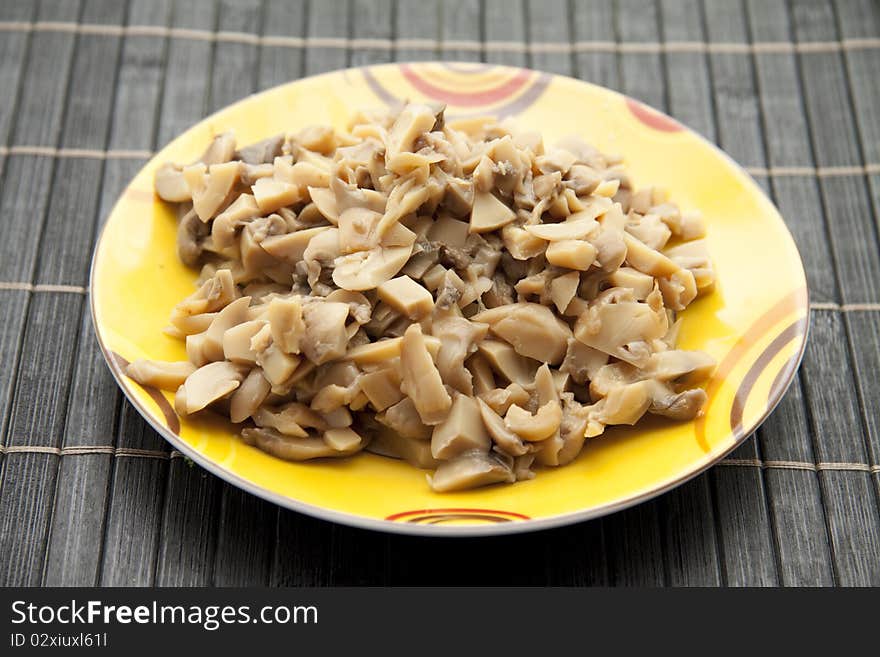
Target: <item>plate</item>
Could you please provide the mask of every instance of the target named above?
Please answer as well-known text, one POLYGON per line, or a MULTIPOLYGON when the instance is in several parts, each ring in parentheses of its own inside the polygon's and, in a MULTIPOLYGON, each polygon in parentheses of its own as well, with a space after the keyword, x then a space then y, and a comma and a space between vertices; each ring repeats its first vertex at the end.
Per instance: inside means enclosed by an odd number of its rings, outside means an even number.
POLYGON ((644 501, 685 482, 718 461, 750 435, 776 405, 793 378, 806 344, 809 305, 805 277, 797 249, 777 210, 748 175, 718 148, 662 113, 615 92, 577 80, 524 69, 477 64, 409 63, 343 70, 296 81, 247 98, 212 115, 171 142, 142 169, 124 191, 107 220, 93 258, 90 286, 92 316, 101 348, 122 390, 147 421, 179 451, 206 469, 245 490, 283 506, 324 519, 365 528, 413 534, 480 535, 536 530, 597 517, 644 501), (173 305, 192 292, 196 273, 177 261, 175 212, 154 195, 151 181, 158 166, 167 161, 182 162, 196 158, 215 133, 232 129, 242 145, 319 122, 343 127, 353 110, 395 103, 402 99, 443 101, 451 118, 482 115, 513 116, 521 126, 540 131, 548 144, 565 135, 578 134, 603 151, 623 155, 636 184, 664 186, 683 210, 701 210, 707 222, 709 248, 719 277, 715 292, 694 302, 683 315, 680 347, 708 351, 720 364, 707 385, 709 399, 704 416, 688 424, 648 419, 634 428, 609 428, 602 437, 588 441, 578 460, 562 468, 540 470, 534 480, 458 493, 432 494, 423 472, 399 461, 365 453, 350 459, 305 463, 287 463, 240 442, 231 424, 216 417, 183 419, 174 414, 172 395, 138 385, 123 374, 124 363, 139 358, 185 360, 184 344, 162 334, 173 305))

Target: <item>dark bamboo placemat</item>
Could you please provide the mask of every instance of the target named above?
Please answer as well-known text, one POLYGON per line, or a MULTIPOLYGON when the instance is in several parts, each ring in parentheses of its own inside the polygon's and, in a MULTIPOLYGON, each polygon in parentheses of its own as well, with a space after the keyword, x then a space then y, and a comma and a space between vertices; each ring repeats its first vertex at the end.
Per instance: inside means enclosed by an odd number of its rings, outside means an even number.
POLYGON ((298 585, 361 584, 880 585, 880 320, 880 241, 880 5, 872 0, 811 1, 727 0, 516 1, 354 0, 130 0, 1 0, 0 16, 0 380, 0 585, 298 585), (802 251, 812 298, 811 338, 799 378, 757 436, 705 475, 654 501, 598 521, 530 535, 476 540, 435 540, 390 536, 337 526, 277 508, 188 465, 123 401, 95 343, 84 293, 95 235, 121 189, 154 150, 206 114, 259 89, 330 69, 390 61, 439 58, 476 60, 522 65, 586 79, 628 93, 675 116, 716 142, 753 173, 778 204, 802 251))

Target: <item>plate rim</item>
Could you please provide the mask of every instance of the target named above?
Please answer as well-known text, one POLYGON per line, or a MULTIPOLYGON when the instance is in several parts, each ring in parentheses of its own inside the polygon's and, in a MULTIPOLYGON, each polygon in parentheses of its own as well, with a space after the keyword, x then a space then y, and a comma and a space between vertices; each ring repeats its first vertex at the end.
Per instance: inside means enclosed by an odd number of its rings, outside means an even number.
MULTIPOLYGON (((742 428, 741 435, 727 448, 709 456, 694 467, 657 487, 629 495, 623 499, 590 508, 539 518, 507 522, 467 525, 429 525, 380 519, 337 510, 309 503, 268 490, 210 459, 158 421, 130 390, 128 380, 104 340, 98 323, 95 302, 95 268, 98 254, 107 231, 107 223, 114 213, 131 181, 125 187, 105 218, 91 256, 88 288, 89 308, 93 330, 103 356, 118 386, 129 401, 148 424, 177 450, 207 471, 242 490, 279 506, 319 519, 361 529, 405 535, 443 537, 473 537, 517 534, 562 527, 606 516, 654 499, 695 478, 718 463, 748 440, 776 408, 793 382, 803 359, 810 332, 810 292, 800 251, 778 208, 751 175, 727 153, 700 133, 654 107, 620 92, 585 80, 524 67, 467 62, 500 69, 528 72, 595 88, 623 99, 636 102, 681 126, 710 148, 743 176, 754 190, 768 201, 776 212, 778 219, 792 243, 804 282, 801 308, 805 308, 804 331, 799 337, 800 343, 796 357, 783 367, 788 368, 783 385, 779 386, 774 397, 769 399, 765 411, 749 425, 742 428)), ((444 63, 437 60, 416 60, 343 68, 292 80, 246 96, 213 112, 185 129, 153 155, 138 171, 135 176, 156 161, 167 147, 183 135, 203 124, 210 122, 221 112, 302 81, 366 70, 393 69, 408 65, 424 66, 444 63)))

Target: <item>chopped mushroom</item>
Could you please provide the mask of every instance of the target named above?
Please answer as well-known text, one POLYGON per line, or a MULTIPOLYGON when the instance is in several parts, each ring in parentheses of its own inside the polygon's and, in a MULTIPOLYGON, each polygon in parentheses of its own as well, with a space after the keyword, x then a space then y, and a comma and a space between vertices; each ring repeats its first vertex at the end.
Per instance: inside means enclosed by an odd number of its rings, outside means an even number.
POLYGON ((678 421, 697 418, 708 398, 701 386, 711 375, 716 363, 708 354, 676 348, 689 304, 714 290, 715 273, 699 213, 681 211, 659 187, 636 188, 619 157, 606 155, 574 136, 545 149, 541 135, 483 116, 446 122, 443 105, 407 103, 390 110, 357 114, 344 132, 316 125, 237 149, 233 133, 219 133, 192 163, 165 163, 155 170, 154 186, 160 199, 177 205, 177 250, 181 262, 199 271, 197 289, 173 308, 166 334, 186 342, 186 362, 136 361, 126 371, 141 384, 175 391, 174 407, 182 417, 209 408, 240 424, 242 441, 288 461, 351 455, 365 448, 433 471, 429 486, 440 492, 531 479, 539 468, 560 466, 575 460, 587 439, 601 435, 607 426, 637 423, 646 413, 678 421))

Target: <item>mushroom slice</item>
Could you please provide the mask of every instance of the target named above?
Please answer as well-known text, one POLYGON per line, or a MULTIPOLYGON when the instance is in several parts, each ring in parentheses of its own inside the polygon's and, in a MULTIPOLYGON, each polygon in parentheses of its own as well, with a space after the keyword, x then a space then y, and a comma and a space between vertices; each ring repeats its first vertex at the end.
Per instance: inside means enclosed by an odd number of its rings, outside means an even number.
POLYGON ((242 439, 248 444, 254 445, 272 455, 286 460, 301 461, 317 458, 347 456, 355 453, 366 445, 363 441, 353 445, 350 441, 343 442, 346 446, 345 450, 340 450, 317 437, 296 437, 286 436, 271 429, 257 428, 246 428, 242 430, 242 439))
POLYGON ((171 362, 142 359, 137 359, 129 364, 126 368, 126 374, 143 386, 152 386, 163 390, 176 391, 191 374, 197 369, 190 361, 171 362))
POLYGON ((236 298, 237 291, 230 269, 219 269, 207 280, 201 285, 197 291, 176 305, 172 313, 171 320, 173 324, 179 318, 206 313, 211 313, 224 307, 236 298))
POLYGON ((437 467, 440 463, 431 453, 431 442, 426 440, 407 438, 392 430, 383 429, 375 434, 367 450, 384 455, 402 459, 415 467, 425 469, 437 467))
POLYGON ((392 405, 385 412, 375 416, 378 421, 407 439, 426 440, 431 439, 432 429, 423 422, 413 400, 405 396, 402 400, 392 405))
POLYGON ((223 333, 222 341, 223 358, 236 363, 256 365, 257 352, 252 348, 251 343, 253 339, 266 325, 265 320, 252 320, 243 322, 229 328, 223 333))
POLYGON ((253 195, 261 213, 266 214, 277 211, 279 208, 295 204, 303 199, 302 188, 294 184, 270 178, 259 178, 252 187, 253 195))
POLYGON ((553 279, 550 284, 550 298, 561 315, 563 314, 571 301, 577 294, 580 283, 580 276, 577 271, 573 271, 553 279))
POLYGON ((468 451, 477 450, 488 452, 491 443, 482 419, 480 409, 475 399, 466 395, 457 394, 445 419, 434 427, 431 439, 433 457, 440 459, 449 459, 468 451))
POLYGON ((343 289, 353 291, 361 291, 373 289, 395 276, 406 263, 412 252, 412 246, 397 246, 395 247, 382 247, 340 256, 335 259, 335 266, 332 276, 334 283, 343 289))
POLYGON ((251 299, 250 297, 242 297, 229 304, 218 313, 211 323, 206 332, 203 348, 205 355, 211 360, 224 360, 224 349, 223 345, 224 335, 228 330, 248 320, 248 309, 251 299))
POLYGON ((694 277, 698 293, 703 294, 714 288, 715 274, 713 265, 708 253, 705 240, 700 239, 680 244, 664 250, 664 254, 681 267, 690 271, 694 277))
MULTIPOLYGON (((402 337, 394 337, 380 340, 353 348, 347 353, 346 358, 360 365, 374 365, 388 362, 401 356, 402 337)), ((437 356, 440 346, 440 341, 432 336, 426 335, 423 337, 427 348, 433 359, 437 356)))
POLYGON ((277 408, 261 407, 252 415, 257 426, 274 429, 286 435, 304 437, 308 435, 307 428, 312 428, 322 432, 328 428, 326 422, 310 408, 299 402, 292 402, 277 408))
POLYGON ((464 248, 467 241, 469 228, 469 224, 463 221, 460 221, 442 213, 432 224, 427 233, 428 240, 439 243, 447 247, 460 248, 464 248))
POLYGON ((192 208, 179 219, 177 234, 177 252, 180 259, 186 266, 196 266, 205 246, 205 240, 210 232, 209 227, 200 220, 192 208))
POLYGON ((690 420, 698 416, 705 405, 707 398, 707 393, 701 388, 692 389, 677 393, 667 385, 654 381, 653 393, 648 413, 664 416, 676 420, 690 420))
POLYGON ((340 255, 338 233, 338 228, 329 228, 311 237, 303 253, 302 259, 308 269, 308 278, 310 285, 315 285, 321 272, 322 266, 331 266, 340 255))
POLYGON ((715 360, 707 353, 700 351, 670 350, 656 353, 651 356, 644 370, 644 377, 663 381, 672 381, 677 384, 690 386, 703 382, 710 376, 716 365, 715 360))
POLYGON ((571 331, 567 324, 557 318, 549 308, 539 304, 525 302, 500 307, 484 311, 475 315, 471 319, 478 322, 484 322, 490 325, 492 333, 510 343, 518 354, 546 363, 557 364, 562 362, 566 351, 567 340, 571 335, 571 331))
POLYGON ((575 382, 582 385, 593 378, 602 366, 607 364, 609 356, 608 354, 588 346, 572 336, 568 341, 565 359, 560 367, 560 371, 569 374, 575 382))
POLYGON ((213 402, 224 397, 238 388, 244 376, 245 371, 241 366, 225 361, 220 361, 207 364, 199 368, 188 377, 183 385, 185 397, 185 413, 189 415, 203 409, 213 402))
POLYGON ((433 476, 429 476, 429 484, 434 492, 446 492, 469 489, 503 482, 510 483, 516 480, 513 472, 500 458, 493 454, 481 452, 475 452, 462 455, 453 460, 441 462, 433 476))
POLYGON ((306 327, 303 317, 303 309, 299 297, 287 298, 276 298, 270 300, 268 305, 267 318, 269 322, 273 341, 283 351, 290 354, 300 354, 300 343, 306 331, 306 327))
POLYGON ((519 456, 527 453, 528 448, 523 442, 521 438, 507 427, 502 417, 496 413, 484 400, 478 398, 477 402, 479 406, 480 414, 485 427, 495 444, 496 448, 512 456, 519 456))
POLYGON ((509 408, 514 404, 522 406, 529 404, 531 398, 528 392, 520 385, 516 383, 511 383, 505 388, 497 388, 481 395, 481 397, 497 414, 501 415, 506 414, 509 408))
POLYGON ((562 419, 562 411, 559 402, 552 400, 539 407, 534 415, 518 405, 512 405, 507 412, 504 420, 505 426, 525 440, 532 442, 540 441, 550 437, 559 429, 562 419))
POLYGON ((477 192, 474 197, 470 219, 469 232, 474 233, 484 233, 493 231, 503 227, 515 220, 516 216, 515 212, 490 192, 477 192))
POLYGON ((550 242, 544 254, 548 262, 557 266, 579 271, 586 271, 592 266, 596 258, 597 250, 590 242, 579 240, 562 240, 550 242))
MULTIPOLYGON (((658 299, 653 300, 653 304, 622 300, 615 303, 603 303, 601 294, 580 317, 575 324, 574 335, 578 340, 593 348, 636 365, 643 364, 650 354, 645 354, 644 358, 629 347, 633 343, 646 342, 663 337, 668 329, 668 319, 658 299)), ((620 288, 613 288, 603 295, 620 288)), ((655 296, 653 292, 649 300, 655 296)))
POLYGON ((655 277, 669 277, 682 269, 668 257, 646 245, 634 236, 626 232, 623 238, 627 248, 626 260, 629 265, 637 270, 655 277))
POLYGON ((479 351, 494 370, 506 378, 509 382, 521 385, 527 385, 533 381, 538 364, 534 361, 518 354, 509 344, 496 340, 484 339, 478 346, 479 351))
POLYGON ((630 267, 622 267, 608 274, 605 280, 608 284, 614 287, 628 288, 632 290, 636 299, 643 300, 653 291, 654 283, 653 277, 630 267))
POLYGON ((402 110, 392 125, 385 142, 385 156, 386 166, 393 170, 391 165, 398 154, 405 152, 412 151, 415 141, 425 133, 431 131, 436 122, 436 115, 428 105, 409 103, 402 110))
POLYGON ((603 271, 610 272, 614 271, 620 267, 627 255, 627 246, 624 240, 624 228, 626 219, 619 204, 614 204, 599 220, 600 226, 599 230, 590 236, 589 241, 596 249, 596 260, 599 266, 603 271))
POLYGON ((401 390, 412 399, 423 422, 428 425, 436 425, 444 420, 452 405, 452 400, 445 388, 438 370, 434 363, 419 325, 415 323, 406 330, 401 343, 401 367, 402 377, 401 390))
POLYGON ((475 354, 467 359, 467 367, 471 375, 473 390, 477 395, 487 393, 496 388, 495 378, 487 359, 481 354, 475 354))
POLYGON ((291 378, 301 361, 301 357, 290 355, 281 350, 276 344, 270 343, 267 347, 257 353, 256 364, 262 367, 265 376, 274 387, 281 386, 291 378))
POLYGON ((267 163, 272 163, 277 156, 281 155, 282 147, 285 137, 282 133, 239 149, 235 155, 235 158, 245 163, 255 165, 267 163))
POLYGON ((401 315, 417 320, 429 314, 433 308, 434 300, 430 292, 424 287, 407 276, 403 275, 380 284, 377 289, 378 297, 401 315))
POLYGON ((239 387, 232 395, 230 399, 230 420, 234 423, 242 422, 254 414, 270 393, 271 385, 264 376, 260 368, 254 368, 244 379, 239 387))
POLYGON ((515 260, 528 260, 536 257, 542 254, 547 248, 547 243, 546 241, 534 236, 522 228, 510 225, 502 227, 502 237, 505 249, 515 260))
POLYGON ((231 191, 233 186, 238 179, 240 168, 238 162, 227 162, 222 164, 214 164, 207 168, 204 164, 195 164, 184 168, 183 174, 190 191, 193 202, 193 206, 199 218, 204 222, 209 221, 217 212, 231 191))
POLYGON ((341 357, 347 352, 348 336, 346 329, 346 323, 349 313, 349 308, 348 304, 338 302, 316 301, 305 305, 302 310, 305 331, 300 341, 300 347, 307 358, 315 364, 321 364, 341 357))
POLYGON ((473 387, 471 374, 464 366, 465 359, 476 350, 476 345, 485 338, 488 331, 488 325, 471 321, 456 315, 447 315, 435 318, 432 328, 432 333, 440 340, 441 346, 437 358, 437 366, 444 383, 467 395, 473 395, 473 387))
POLYGON ((236 141, 233 131, 227 131, 216 135, 205 151, 197 161, 207 165, 212 165, 230 162, 234 157, 236 141))
POLYGON ((555 223, 548 223, 524 226, 525 230, 534 236, 547 241, 582 240, 599 228, 598 222, 590 215, 580 219, 576 213, 570 216, 566 221, 555 223))
POLYGON ((382 215, 379 213, 364 207, 353 207, 341 212, 338 219, 340 248, 343 253, 350 253, 375 248, 378 244, 377 228, 382 215))
POLYGON ((268 236, 260 244, 265 251, 274 257, 288 262, 295 263, 303 259, 305 251, 312 239, 330 228, 327 225, 300 230, 282 235, 268 236))
POLYGON ((234 241, 236 229, 246 222, 259 216, 262 210, 252 195, 248 194, 242 194, 214 219, 211 228, 211 234, 214 248, 223 249, 232 245, 234 241))
POLYGON ((179 203, 191 200, 192 195, 181 168, 171 163, 164 163, 156 172, 154 180, 154 186, 159 197, 166 201, 179 203))
POLYGON ((363 374, 360 379, 359 385, 377 412, 382 411, 397 403, 403 399, 403 394, 400 389, 400 375, 395 368, 389 367, 374 372, 363 374))

